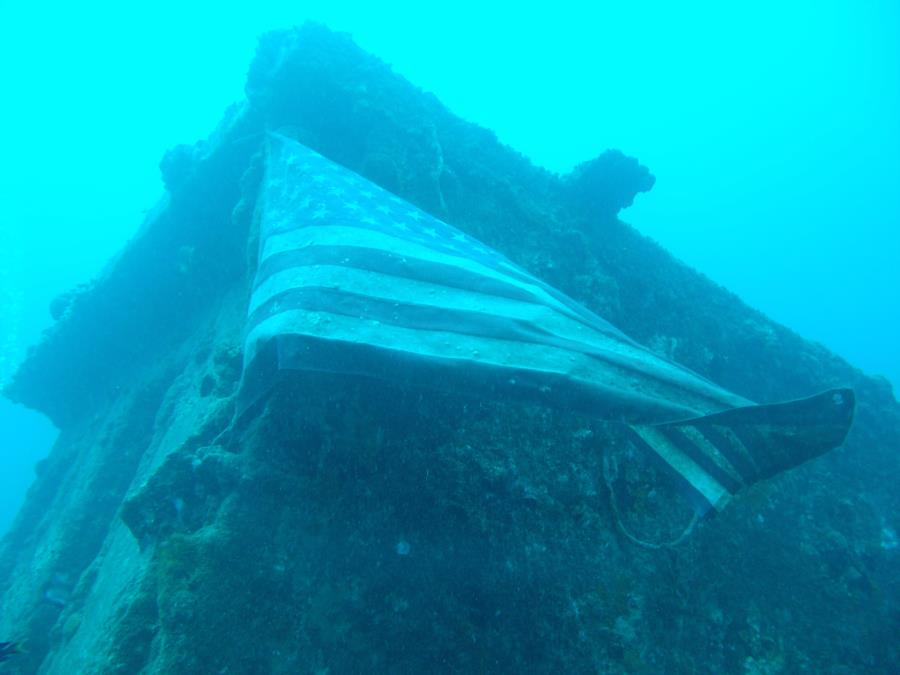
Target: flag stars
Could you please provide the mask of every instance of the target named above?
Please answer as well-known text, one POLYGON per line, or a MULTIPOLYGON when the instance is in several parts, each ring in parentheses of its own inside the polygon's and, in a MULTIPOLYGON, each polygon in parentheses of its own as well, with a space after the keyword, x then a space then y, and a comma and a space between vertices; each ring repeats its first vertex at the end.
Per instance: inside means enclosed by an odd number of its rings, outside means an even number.
POLYGON ((422 214, 418 211, 407 211, 406 216, 412 220, 417 222, 423 218, 422 214))
POLYGON ((422 229, 423 234, 427 235, 429 237, 433 237, 431 238, 437 237, 438 232, 435 228, 427 227, 422 229))
POLYGON ((377 211, 382 214, 386 215, 390 214, 391 210, 391 209, 388 205, 384 204, 380 204, 374 209, 377 211))
POLYGON ((353 201, 351 202, 347 202, 344 204, 344 208, 351 212, 358 212, 361 208, 360 203, 353 201))
POLYGON ((344 195, 346 191, 342 187, 334 186, 328 189, 328 194, 333 196, 340 197, 344 195))
POLYGON ((312 215, 312 219, 319 220, 324 219, 328 215, 328 211, 323 205, 319 205, 314 211, 312 215))

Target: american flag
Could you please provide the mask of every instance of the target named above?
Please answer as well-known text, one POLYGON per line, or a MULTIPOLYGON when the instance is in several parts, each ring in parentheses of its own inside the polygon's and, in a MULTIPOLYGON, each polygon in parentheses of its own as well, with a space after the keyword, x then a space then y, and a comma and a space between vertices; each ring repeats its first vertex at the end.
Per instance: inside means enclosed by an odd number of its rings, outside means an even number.
POLYGON ((765 410, 636 343, 611 324, 477 240, 297 142, 279 134, 270 134, 261 200, 258 267, 249 305, 242 396, 245 403, 261 396, 279 371, 322 371, 380 378, 414 386, 439 386, 488 396, 527 399, 558 407, 570 407, 630 425, 636 442, 653 450, 710 504, 720 507, 734 491, 762 474, 749 436, 698 431, 699 426, 682 422, 733 409, 765 410))

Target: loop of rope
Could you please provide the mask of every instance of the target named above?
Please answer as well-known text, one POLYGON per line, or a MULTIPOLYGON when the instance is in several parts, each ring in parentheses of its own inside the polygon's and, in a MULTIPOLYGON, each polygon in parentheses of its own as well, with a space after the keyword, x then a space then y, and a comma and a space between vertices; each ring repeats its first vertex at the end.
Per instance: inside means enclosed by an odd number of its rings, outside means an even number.
POLYGON ((676 539, 666 542, 655 543, 638 538, 627 529, 622 520, 619 510, 613 484, 618 477, 618 466, 615 458, 607 453, 603 454, 603 475, 607 488, 612 512, 618 529, 628 540, 641 547, 653 550, 659 550, 673 548, 679 545, 690 535, 700 518, 700 514, 695 510, 690 521, 682 533, 676 539))

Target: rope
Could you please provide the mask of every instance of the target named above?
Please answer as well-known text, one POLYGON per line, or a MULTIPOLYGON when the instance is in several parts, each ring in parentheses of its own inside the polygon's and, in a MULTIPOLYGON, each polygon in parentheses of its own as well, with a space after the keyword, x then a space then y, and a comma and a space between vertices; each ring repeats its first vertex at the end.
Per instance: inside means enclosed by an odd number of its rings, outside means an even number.
POLYGON ((618 475, 618 466, 615 458, 608 454, 604 453, 603 460, 603 476, 607 487, 611 509, 618 529, 629 541, 641 547, 653 550, 658 550, 674 548, 683 542, 692 532, 700 518, 700 513, 695 510, 690 521, 682 533, 676 539, 666 542, 656 543, 641 539, 632 534, 623 523, 618 506, 613 484, 618 475))

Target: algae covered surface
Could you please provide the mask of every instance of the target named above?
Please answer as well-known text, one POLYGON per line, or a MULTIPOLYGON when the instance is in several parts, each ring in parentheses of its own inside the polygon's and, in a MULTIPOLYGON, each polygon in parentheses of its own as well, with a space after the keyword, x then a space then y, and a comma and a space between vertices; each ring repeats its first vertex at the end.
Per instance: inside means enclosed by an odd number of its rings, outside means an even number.
POLYGON ((57 324, 21 368, 6 395, 46 413, 63 430, 12 530, 0 544, 0 637, 26 640, 27 649, 1 666, 10 673, 353 673, 357 672, 714 673, 886 673, 900 661, 900 554, 898 548, 900 409, 888 386, 749 308, 618 219, 618 212, 654 183, 649 170, 619 153, 606 153, 562 177, 535 167, 484 129, 464 122, 341 35, 310 24, 264 35, 248 76, 246 101, 230 110, 206 142, 174 148, 160 163, 169 195, 104 277, 66 300, 57 324), (624 537, 616 520, 641 539, 663 541, 677 538, 692 516, 673 481, 633 448, 617 427, 584 414, 465 394, 320 373, 285 379, 227 435, 241 376, 243 329, 255 259, 264 131, 276 128, 487 244, 654 349, 750 399, 776 402, 835 386, 853 386, 860 406, 845 447, 748 491, 716 519, 703 520, 678 547, 651 551, 624 537))

